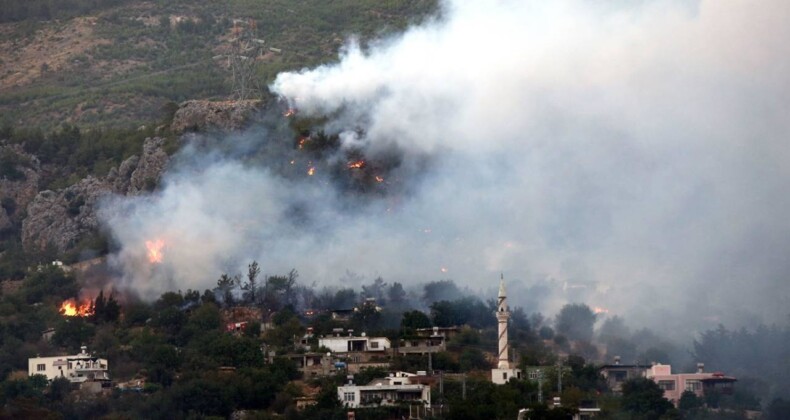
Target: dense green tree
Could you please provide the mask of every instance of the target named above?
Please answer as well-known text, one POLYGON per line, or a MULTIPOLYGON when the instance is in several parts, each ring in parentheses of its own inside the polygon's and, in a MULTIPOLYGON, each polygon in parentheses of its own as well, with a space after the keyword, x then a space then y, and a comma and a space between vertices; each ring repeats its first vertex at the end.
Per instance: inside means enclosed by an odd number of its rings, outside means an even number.
POLYGON ((575 340, 591 341, 593 336, 593 328, 596 320, 596 316, 590 308, 584 304, 566 304, 556 316, 555 325, 557 333, 565 335, 568 339, 575 340))
POLYGON ((355 330, 365 331, 368 332, 378 330, 381 325, 381 317, 382 319, 381 310, 373 303, 369 302, 365 302, 357 308, 354 312, 351 319, 351 324, 355 330))
POLYGON ((59 322, 55 328, 55 332, 52 339, 55 344, 66 348, 73 352, 79 350, 80 347, 89 343, 95 332, 95 326, 82 317, 68 317, 68 319, 64 319, 59 322))
POLYGON ((259 285, 257 280, 261 270, 259 265, 256 260, 252 262, 252 263, 248 265, 247 282, 241 287, 244 292, 245 300, 253 304, 257 303, 259 285))
POLYGON ((332 300, 331 300, 329 309, 333 310, 338 309, 351 309, 355 307, 358 301, 356 292, 353 289, 347 288, 345 289, 341 289, 336 292, 332 300))
POLYGON ((452 280, 443 280, 439 281, 431 282, 424 285, 423 300, 428 306, 435 302, 442 301, 451 301, 463 298, 463 293, 452 280))
POLYGON ((371 298, 375 299, 378 305, 385 305, 387 302, 386 295, 387 297, 387 284, 381 277, 377 277, 371 284, 362 286, 362 292, 361 294, 363 298, 371 298))
POLYGON ((233 306, 235 300, 233 295, 233 291, 235 287, 235 282, 233 278, 226 274, 222 274, 217 281, 217 289, 222 299, 222 301, 225 307, 233 306))
POLYGON ((395 308, 399 308, 403 307, 406 303, 407 296, 402 284, 398 282, 394 282, 390 287, 387 294, 389 304, 395 308))
POLYGON ((673 404, 663 397, 663 390, 660 389, 657 383, 649 379, 643 378, 636 378, 624 382, 622 388, 622 408, 638 418, 648 420, 656 420, 660 418, 664 415, 674 410, 673 404))
POLYGON ((483 370, 488 369, 491 367, 487 361, 482 351, 476 348, 466 348, 461 354, 459 359, 460 369, 465 372, 472 370, 483 370))
POLYGON ((416 330, 422 328, 428 328, 432 327, 430 319, 426 314, 421 311, 417 310, 412 311, 404 312, 401 322, 401 328, 405 330, 410 331, 416 330))
POLYGON ((36 270, 29 274, 25 279, 22 290, 28 303, 33 303, 42 302, 46 299, 52 299, 60 301, 77 296, 78 290, 75 278, 71 275, 66 273, 58 267, 48 264, 41 266, 36 270))
POLYGON ((678 408, 683 413, 702 407, 704 401, 700 398, 692 391, 686 390, 681 395, 678 408))

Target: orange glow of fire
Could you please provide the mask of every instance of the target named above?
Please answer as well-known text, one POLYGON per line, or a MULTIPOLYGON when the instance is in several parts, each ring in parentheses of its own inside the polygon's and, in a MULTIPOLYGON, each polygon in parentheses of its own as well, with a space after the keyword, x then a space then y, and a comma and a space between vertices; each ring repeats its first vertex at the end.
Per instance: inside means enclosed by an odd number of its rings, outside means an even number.
POLYGON ((315 167, 309 167, 307 173, 309 176, 313 176, 315 173, 315 167))
POLYGON ((596 307, 593 308, 593 312, 596 314, 608 314, 609 312, 609 310, 605 308, 596 306, 596 307))
POLYGON ((285 117, 290 117, 296 114, 296 109, 294 108, 290 108, 284 112, 283 115, 285 117))
POLYGON ((162 250, 165 244, 163 240, 159 239, 153 241, 146 241, 145 245, 148 251, 147 255, 150 263, 161 263, 163 260, 163 255, 162 250))
POLYGON ((448 271, 449 270, 445 267, 441 267, 440 270, 443 273, 447 273, 448 271))
POLYGON ((347 166, 350 169, 359 169, 365 166, 365 161, 363 160, 359 160, 357 161, 353 161, 348 163, 347 166))
POLYGON ((76 316, 85 317, 93 315, 94 311, 93 305, 90 299, 85 300, 82 302, 78 302, 74 299, 70 299, 63 302, 60 307, 59 312, 66 316, 70 316, 71 317, 76 316))
POLYGON ((382 183, 384 180, 384 178, 380 176, 375 176, 375 180, 379 183, 382 183))
POLYGON ((298 142, 298 149, 303 149, 308 139, 307 137, 302 137, 298 142))

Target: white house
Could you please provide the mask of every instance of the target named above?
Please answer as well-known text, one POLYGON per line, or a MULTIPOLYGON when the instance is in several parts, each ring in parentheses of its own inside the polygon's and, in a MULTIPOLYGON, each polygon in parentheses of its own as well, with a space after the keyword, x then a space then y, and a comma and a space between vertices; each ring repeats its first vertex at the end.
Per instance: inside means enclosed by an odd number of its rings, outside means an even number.
POLYGON ((336 336, 319 338, 319 346, 325 347, 334 353, 365 352, 384 352, 391 347, 390 339, 383 337, 367 337, 363 332, 360 336, 354 336, 350 334, 347 336, 336 336))
POLYGON ((430 386, 426 385, 409 383, 409 377, 415 375, 400 373, 387 378, 377 379, 366 385, 358 385, 350 384, 338 386, 338 400, 348 408, 359 408, 392 405, 412 402, 430 408, 430 386))
POLYGON ((30 376, 38 374, 46 376, 48 380, 52 380, 62 377, 69 379, 73 383, 81 383, 89 380, 104 381, 109 381, 108 363, 106 359, 102 359, 94 356, 87 352, 87 348, 83 346, 79 354, 70 356, 38 357, 29 359, 29 369, 28 371, 30 376))

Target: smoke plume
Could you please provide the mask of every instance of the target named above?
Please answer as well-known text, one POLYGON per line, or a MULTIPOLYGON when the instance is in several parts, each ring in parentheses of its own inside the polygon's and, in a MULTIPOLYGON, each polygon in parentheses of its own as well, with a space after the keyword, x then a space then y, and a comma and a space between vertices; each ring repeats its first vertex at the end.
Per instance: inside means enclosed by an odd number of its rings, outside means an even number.
POLYGON ((505 272, 511 304, 551 313, 567 302, 585 302, 669 332, 785 319, 789 300, 790 190, 787 137, 790 127, 790 25, 790 3, 783 1, 646 1, 642 2, 528 1, 465 2, 445 1, 438 16, 395 37, 362 44, 350 41, 340 53, 339 63, 280 74, 269 88, 305 116, 330 116, 322 130, 341 139, 337 152, 306 162, 277 129, 258 127, 235 137, 209 140, 180 152, 160 191, 150 196, 105 202, 104 220, 121 248, 113 257, 128 286, 152 297, 164 290, 212 287, 222 272, 240 272, 254 258, 267 274, 298 268, 302 281, 337 285, 348 271, 370 280, 376 276, 408 284, 451 278, 460 284, 492 294, 500 272, 505 272), (336 169, 350 151, 391 164, 378 191, 360 192, 338 182, 336 169), (161 237, 165 243, 163 263, 151 264, 145 257, 145 241, 161 237))

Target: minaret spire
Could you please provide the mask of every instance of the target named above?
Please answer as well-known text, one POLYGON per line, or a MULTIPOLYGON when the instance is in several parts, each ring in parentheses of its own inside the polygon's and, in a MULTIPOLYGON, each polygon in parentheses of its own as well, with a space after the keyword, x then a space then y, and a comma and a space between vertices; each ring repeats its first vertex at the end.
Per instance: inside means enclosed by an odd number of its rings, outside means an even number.
POLYGON ((498 345, 498 369, 509 369, 511 368, 508 355, 508 346, 509 348, 507 326, 510 315, 509 309, 507 305, 507 300, 503 275, 502 273, 498 296, 498 304, 496 316, 498 321, 498 330, 499 336, 498 345))
POLYGON ((509 347, 507 326, 510 315, 509 309, 507 303, 507 299, 503 272, 500 275, 500 283, 497 302, 497 310, 495 314, 498 322, 498 358, 497 367, 492 370, 492 382, 496 384, 505 384, 512 378, 521 378, 521 373, 520 369, 514 368, 509 359, 509 347))

